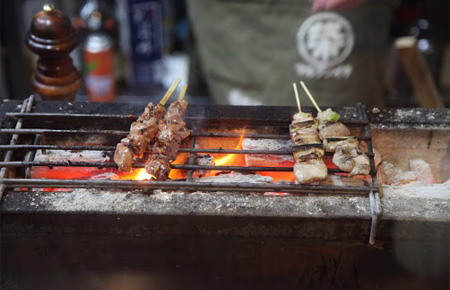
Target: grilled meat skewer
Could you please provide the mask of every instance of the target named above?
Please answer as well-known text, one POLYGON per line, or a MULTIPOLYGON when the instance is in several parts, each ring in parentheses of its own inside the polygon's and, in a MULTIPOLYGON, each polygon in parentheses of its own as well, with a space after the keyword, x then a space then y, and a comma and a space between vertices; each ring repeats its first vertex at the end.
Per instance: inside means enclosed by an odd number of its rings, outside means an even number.
POLYGON ((320 130, 319 134, 324 143, 325 150, 328 152, 335 152, 332 159, 334 164, 342 171, 348 172, 352 175, 364 174, 365 175, 369 174, 370 170, 370 161, 366 154, 360 150, 358 140, 354 137, 349 136, 351 131, 342 123, 339 122, 340 115, 329 108, 326 110, 318 113, 317 117, 319 124, 318 128, 320 130), (327 138, 337 138, 342 139, 337 141, 328 141, 327 138))
POLYGON ((296 147, 294 154, 295 165, 294 166, 294 174, 297 182, 301 184, 309 184, 311 183, 325 180, 328 174, 327 168, 323 160, 324 153, 317 129, 317 122, 314 118, 311 113, 298 112, 292 116, 292 122, 290 126, 290 133, 291 139, 296 147))
POLYGON ((149 142, 153 140, 158 131, 158 124, 163 118, 166 113, 165 107, 161 104, 157 104, 149 103, 146 107, 142 115, 134 122, 130 125, 130 133, 117 144, 116 150, 114 156, 114 160, 120 170, 126 171, 130 171, 132 167, 132 163, 134 156, 142 156, 149 142))
POLYGON ((158 180, 166 180, 171 169, 170 164, 172 162, 176 159, 177 152, 180 146, 182 141, 190 135, 190 131, 186 127, 183 117, 186 111, 187 106, 187 102, 183 100, 172 103, 168 109, 163 121, 159 124, 159 133, 157 134, 155 143, 153 147, 153 154, 150 160, 146 164, 145 168, 148 173, 152 175, 158 180))

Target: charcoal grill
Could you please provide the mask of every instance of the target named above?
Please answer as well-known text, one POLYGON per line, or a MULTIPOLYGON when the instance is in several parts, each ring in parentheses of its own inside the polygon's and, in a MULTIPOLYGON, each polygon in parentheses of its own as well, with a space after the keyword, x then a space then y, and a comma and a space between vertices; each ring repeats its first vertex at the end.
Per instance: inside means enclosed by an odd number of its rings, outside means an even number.
MULTIPOLYGON (((37 160, 38 150, 96 150, 111 154, 117 141, 126 134, 130 124, 142 111, 144 105, 52 102, 39 101, 31 97, 21 104, 17 101, 3 102, 0 112, 2 123, 0 152, 2 156, 1 185, 2 202, 0 208, 4 254, 1 262, 8 266, 9 277, 29 277, 20 261, 39 266, 41 277, 48 268, 52 273, 59 273, 61 267, 51 261, 70 259, 75 269, 85 262, 93 272, 99 260, 109 265, 113 256, 114 272, 128 262, 128 269, 148 272, 170 268, 169 273, 178 273, 178 268, 201 267, 203 280, 206 272, 215 274, 223 268, 237 276, 243 272, 254 271, 256 277, 277 277, 274 289, 285 282, 306 284, 295 280, 288 266, 300 260, 298 271, 309 278, 316 269, 330 269, 343 253, 371 265, 357 270, 371 269, 363 277, 373 277, 373 281, 360 282, 368 286, 383 278, 383 269, 392 274, 387 266, 396 262, 391 258, 389 246, 398 247, 408 257, 435 250, 443 257, 448 256, 448 200, 385 196, 380 200, 373 162, 372 140, 379 152, 399 154, 410 136, 418 136, 415 146, 427 153, 444 155, 450 121, 450 111, 415 109, 407 110, 383 109, 377 114, 368 113, 362 105, 337 109, 345 123, 367 143, 372 165, 371 179, 363 186, 303 186, 290 183, 264 184, 255 183, 227 184, 215 182, 197 183, 195 173, 200 170, 218 170, 247 172, 260 171, 292 171, 291 167, 232 167, 202 166, 194 164, 192 156, 199 153, 213 153, 291 155, 291 150, 270 150, 200 149, 194 146, 204 135, 216 139, 241 136, 229 131, 213 131, 212 128, 249 128, 257 130, 268 127, 273 129, 263 133, 248 133, 245 137, 287 139, 289 118, 296 110, 292 107, 239 107, 190 105, 186 118, 194 135, 180 151, 190 156, 186 164, 173 166, 187 172, 185 179, 164 181, 108 180, 56 180, 32 178, 33 169, 65 167, 108 168, 116 165, 109 162, 45 162, 37 160), (83 140, 94 135, 105 139, 103 144, 87 145, 83 140), (142 267, 142 259, 130 264, 128 257, 140 257, 144 254, 147 265, 142 267), (265 196, 263 192, 287 192, 290 196, 265 196), (361 241, 373 243, 377 234, 377 247, 361 247, 361 241), (44 192, 43 188, 70 188, 62 192, 44 192), (381 256, 383 262, 374 268, 373 262, 381 256), (54 141, 71 139, 70 145, 54 141), (42 267, 41 260, 50 261, 51 265, 42 267), (387 251, 379 251, 379 246, 388 247, 387 251), (379 220, 383 205, 383 219, 379 220), (395 144, 385 142, 396 139, 395 144), (86 206, 85 197, 91 201, 86 206)), ((339 277, 347 279, 354 274, 352 263, 344 266, 346 273, 337 271, 339 277)), ((439 281, 444 284, 448 279, 445 263, 439 281)), ((144 166, 142 160, 134 166, 144 166)), ((335 285, 335 280, 323 284, 335 285)), ((361 281, 357 276, 349 280, 361 281)))
MULTIPOLYGON (((374 157, 367 114, 363 105, 359 104, 352 108, 341 109, 342 121, 360 133, 358 139, 366 141, 371 164, 370 181, 365 182, 364 186, 306 185, 299 185, 292 182, 284 182, 271 184, 245 183, 194 182, 193 175, 195 171, 214 170, 243 172, 274 171, 292 172, 293 167, 267 167, 198 165, 194 164, 194 155, 200 153, 291 155, 293 150, 287 150, 201 149, 196 149, 196 140, 201 137, 217 138, 232 137, 241 137, 240 133, 222 132, 218 131, 210 132, 208 128, 241 128, 254 129, 256 133, 261 128, 271 128, 273 133, 244 134, 246 138, 289 139, 288 128, 290 117, 295 112, 295 108, 283 107, 240 107, 216 106, 189 106, 185 119, 192 132, 187 148, 182 148, 178 152, 189 153, 188 164, 172 165, 173 169, 187 170, 187 178, 180 180, 156 181, 126 180, 105 180, 41 179, 31 178, 31 168, 36 167, 89 167, 100 168, 117 167, 113 162, 102 162, 38 161, 34 160, 37 150, 88 150, 103 151, 110 156, 115 149, 114 144, 128 133, 129 124, 141 113, 138 106, 124 106, 118 110, 117 106, 104 104, 68 103, 52 103, 36 101, 33 95, 23 102, 18 112, 18 106, 5 111, 1 132, 3 136, 3 144, 0 149, 4 156, 3 160, 0 164, 2 181, 0 192, 1 197, 8 191, 16 192, 24 189, 51 188, 85 188, 139 190, 147 191, 156 189, 173 190, 212 192, 278 192, 313 195, 339 195, 348 194, 368 197, 372 222, 369 242, 374 243, 378 216, 381 212, 374 162, 374 157), (73 144, 69 145, 53 144, 48 141, 50 136, 94 136, 107 136, 113 143, 105 145, 95 145, 73 144)), ((144 162, 139 162, 132 165, 136 168, 144 168, 144 162)), ((342 173, 337 169, 329 169, 329 173, 342 173)), ((313 108, 304 108, 309 113, 313 108)))
MULTIPOLYGON (((365 194, 374 193, 378 191, 376 180, 370 132, 367 116, 364 107, 360 105, 348 111, 343 120, 348 125, 361 127, 361 134, 358 138, 367 142, 369 150, 368 154, 371 159, 371 182, 366 186, 325 186, 321 185, 309 186, 293 184, 236 184, 196 183, 192 182, 193 172, 201 170, 214 170, 247 172, 262 171, 292 171, 293 167, 266 167, 194 165, 194 154, 201 153, 291 155, 293 150, 255 150, 213 149, 196 149, 196 138, 201 137, 221 138, 228 137, 240 137, 240 133, 222 133, 203 132, 210 126, 222 126, 242 128, 244 123, 246 128, 271 127, 277 127, 286 134, 246 134, 245 138, 284 139, 290 139, 286 132, 290 121, 289 116, 293 114, 292 110, 286 108, 280 113, 279 117, 274 115, 264 119, 249 117, 248 114, 266 115, 265 109, 259 108, 253 111, 249 108, 242 108, 236 116, 226 116, 219 118, 213 116, 214 109, 190 107, 185 118, 192 131, 189 148, 181 148, 179 152, 189 153, 189 162, 185 165, 172 165, 173 169, 187 170, 188 174, 186 180, 164 181, 72 180, 50 180, 46 179, 38 180, 29 178, 29 169, 25 178, 8 178, 4 180, 4 185, 10 187, 58 188, 62 187, 73 188, 100 188, 111 187, 129 189, 139 188, 176 190, 182 188, 189 191, 203 190, 208 191, 235 191, 266 192, 275 191, 293 193, 336 194, 342 193, 365 194), (210 113, 211 115, 199 117, 195 115, 200 111, 210 113)), ((12 135, 10 145, 1 145, 0 150, 7 151, 4 162, 0 162, 4 172, 13 167, 19 167, 47 166, 51 168, 60 166, 105 168, 117 166, 112 162, 52 162, 34 161, 33 157, 36 150, 88 150, 103 151, 111 153, 115 150, 115 146, 94 146, 72 145, 68 146, 43 144, 39 140, 48 135, 111 135, 119 139, 127 135, 127 131, 115 127, 119 120, 129 124, 136 119, 136 115, 129 115, 66 113, 48 113, 32 112, 33 97, 24 102, 21 113, 7 112, 4 117, 17 120, 15 128, 2 128, 1 133, 12 135), (96 123, 104 121, 111 122, 108 130, 65 129, 41 128, 42 120, 46 121, 48 126, 52 126, 51 122, 87 122, 92 121, 96 123), (28 150, 29 154, 25 160, 12 160, 12 150, 28 150), (34 144, 22 144, 17 141, 19 135, 34 135, 34 144), (25 128, 23 122, 32 121, 35 128, 25 128)), ((133 168, 143 168, 145 163, 135 163, 133 168)), ((344 173, 336 169, 328 169, 332 173, 344 173)), ((304 110, 310 111, 310 107, 304 110)))
MULTIPOLYGON (((243 128, 270 128, 275 130, 277 134, 246 134, 245 138, 289 139, 288 128, 291 115, 295 112, 295 108, 281 107, 241 107, 237 108, 222 106, 190 106, 185 119, 192 132, 188 148, 183 148, 178 152, 189 153, 188 163, 183 165, 173 165, 173 169, 187 170, 187 178, 182 180, 156 181, 121 180, 75 180, 39 179, 31 178, 31 168, 39 166, 56 167, 94 167, 98 168, 117 167, 113 162, 78 162, 62 161, 56 162, 34 161, 36 150, 89 150, 102 151, 111 155, 115 149, 115 145, 58 145, 47 142, 49 136, 79 136, 106 135, 116 142, 128 133, 127 129, 140 112, 138 108, 124 107, 117 115, 117 106, 104 104, 58 103, 36 102, 34 96, 24 101, 19 112, 13 110, 4 112, 4 123, 1 130, 6 145, 0 145, 0 149, 4 154, 3 162, 0 161, 2 182, 0 194, 2 195, 7 191, 20 191, 26 188, 85 188, 141 190, 152 190, 156 189, 213 192, 221 191, 242 192, 279 192, 314 195, 338 195, 347 194, 367 196, 370 202, 372 223, 369 243, 374 243, 377 218, 381 211, 374 167, 374 158, 368 121, 364 106, 358 104, 353 108, 345 108, 340 111, 343 122, 360 132, 359 139, 366 141, 372 168, 370 181, 364 186, 304 185, 289 183, 260 184, 256 183, 227 184, 215 182, 193 182, 193 172, 201 170, 216 170, 246 172, 263 171, 293 171, 292 167, 266 167, 195 165, 193 161, 196 153, 254 154, 291 155, 291 150, 196 149, 196 140, 200 137, 222 138, 227 137, 240 137, 240 133, 218 132, 209 132, 208 128, 243 128), (14 175, 7 174, 14 171, 14 175)), ((143 168, 145 163, 134 163, 134 168, 143 168)), ((330 173, 340 173, 338 169, 330 169, 330 173)), ((304 110, 311 111, 311 107, 304 110)))

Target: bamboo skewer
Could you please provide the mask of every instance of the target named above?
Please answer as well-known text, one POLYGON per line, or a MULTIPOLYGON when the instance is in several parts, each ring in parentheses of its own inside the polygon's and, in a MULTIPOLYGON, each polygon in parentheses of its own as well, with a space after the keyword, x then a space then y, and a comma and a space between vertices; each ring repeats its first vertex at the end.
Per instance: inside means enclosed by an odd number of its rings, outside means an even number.
POLYGON ((316 109, 318 112, 322 112, 322 111, 317 104, 315 100, 307 88, 303 81, 300 82, 300 83, 306 93, 314 105, 316 109))
POLYGON ((161 98, 160 104, 164 106, 173 93, 180 82, 181 80, 180 78, 176 78, 175 80, 162 99, 161 98))
POLYGON ((183 85, 183 86, 180 92, 178 97, 178 101, 182 101, 184 98, 186 94, 187 86, 188 85, 183 85))
POLYGON ((293 83, 293 87, 295 95, 298 108, 300 114, 302 112, 301 108, 301 104, 300 101, 297 87, 296 83, 293 83))

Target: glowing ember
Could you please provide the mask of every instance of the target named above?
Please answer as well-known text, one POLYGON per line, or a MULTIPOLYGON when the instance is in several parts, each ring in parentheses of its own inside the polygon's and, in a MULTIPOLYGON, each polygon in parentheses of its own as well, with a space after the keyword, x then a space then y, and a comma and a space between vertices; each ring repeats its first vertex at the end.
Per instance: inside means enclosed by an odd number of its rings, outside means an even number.
MULTIPOLYGON (((234 162, 236 158, 239 154, 229 154, 219 158, 215 159, 215 165, 218 166, 231 166, 235 165, 234 162)), ((236 146, 234 149, 237 150, 242 149, 242 142, 244 138, 245 130, 242 133, 237 145, 236 146)))
MULTIPOLYGON (((187 177, 187 173, 186 170, 180 170, 172 169, 169 174, 169 179, 182 179, 187 177)), ((181 153, 179 155, 178 153, 176 160, 173 162, 172 163, 173 165, 182 164, 186 164, 188 160, 189 154, 185 154, 181 153)))
MULTIPOLYGON (((295 181, 295 177, 293 172, 278 172, 262 171, 258 171, 257 173, 264 176, 268 176, 272 177, 274 182, 283 181, 291 181, 289 182, 295 181)), ((284 166, 280 166, 278 167, 282 167, 284 166)))
POLYGON ((138 171, 134 179, 139 180, 148 180, 155 179, 157 178, 153 175, 146 172, 144 168, 136 170, 138 171))
POLYGON ((139 168, 141 169, 137 169, 130 171, 132 172, 126 172, 122 173, 116 177, 111 178, 113 179, 128 180, 149 180, 156 179, 156 177, 146 172, 147 171, 143 168, 139 168))

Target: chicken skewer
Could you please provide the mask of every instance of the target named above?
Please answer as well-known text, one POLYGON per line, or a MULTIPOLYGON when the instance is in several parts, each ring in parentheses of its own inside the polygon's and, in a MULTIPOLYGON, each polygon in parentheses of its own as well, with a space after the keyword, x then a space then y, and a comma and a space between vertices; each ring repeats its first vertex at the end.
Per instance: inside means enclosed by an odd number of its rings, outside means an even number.
POLYGON ((351 136, 350 130, 343 124, 339 121, 340 115, 329 108, 324 111, 320 110, 316 102, 302 81, 301 84, 303 88, 315 106, 318 112, 317 118, 320 139, 323 141, 325 152, 334 152, 332 161, 340 170, 351 173, 349 175, 355 175, 362 174, 366 175, 370 173, 370 160, 366 154, 359 148, 359 142, 356 137, 351 136), (332 142, 328 140, 332 138, 332 142))
POLYGON ((159 124, 159 131, 156 137, 155 143, 153 147, 153 154, 146 164, 145 168, 147 172, 152 175, 158 180, 166 180, 171 170, 170 163, 176 159, 178 149, 179 149, 182 141, 190 135, 190 131, 188 130, 184 121, 183 122, 183 117, 186 111, 188 103, 184 99, 187 87, 183 86, 179 96, 178 101, 173 102, 169 107, 163 121, 159 124))
POLYGON ((294 158, 295 162, 294 169, 294 174, 297 182, 301 184, 308 184, 325 180, 328 174, 327 168, 323 160, 324 153, 317 129, 317 122, 314 118, 311 113, 306 113, 302 112, 296 84, 294 82, 293 86, 299 110, 299 112, 293 115, 290 127, 290 135, 295 147, 294 158))
POLYGON ((158 124, 164 117, 166 113, 166 110, 164 106, 167 101, 173 93, 181 80, 177 78, 158 104, 148 103, 144 111, 135 122, 132 123, 130 127, 130 133, 117 144, 114 156, 114 161, 118 166, 119 169, 125 171, 130 171, 132 167, 132 163, 135 156, 142 156, 147 146, 155 137, 158 131, 158 124))

